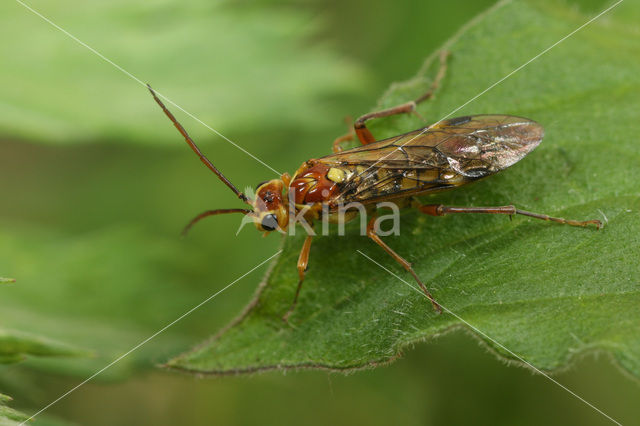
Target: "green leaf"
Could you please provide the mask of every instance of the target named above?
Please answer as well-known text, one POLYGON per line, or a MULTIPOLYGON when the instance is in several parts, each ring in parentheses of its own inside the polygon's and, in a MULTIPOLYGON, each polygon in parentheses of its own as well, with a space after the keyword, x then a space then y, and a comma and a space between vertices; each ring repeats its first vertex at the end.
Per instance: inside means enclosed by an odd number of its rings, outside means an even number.
MULTIPOLYGON (((93 354, 89 351, 85 350, 50 339, 11 329, 0 328, 0 364, 9 364, 19 362, 25 360, 28 356, 35 357, 87 357, 93 354)), ((5 317, 2 323, 6 324, 12 321, 5 316, 10 315, 6 310, 3 313, 5 317)), ((7 282, 13 282, 16 280, 10 279, 3 279, 7 282)))
POLYGON ((90 352, 48 339, 13 330, 0 329, 0 364, 12 363, 24 360, 27 356, 46 357, 82 357, 91 356, 90 352))
MULTIPOLYGON (((269 4, 245 4, 221 0, 201 0, 178 6, 164 0, 154 0, 135 5, 123 0, 94 4, 65 0, 31 5, 49 19, 142 81, 151 83, 156 89, 217 130, 232 138, 234 132, 278 126, 283 123, 312 129, 321 126, 335 102, 330 99, 361 91, 368 77, 354 62, 333 51, 328 45, 312 40, 323 23, 311 10, 292 6, 273 7, 269 4), (274 99, 282 101, 273 109, 274 99)), ((0 36, 5 42, 0 47, 0 57, 7 58, 0 70, 0 79, 12 82, 3 86, 0 104, 0 133, 5 137, 52 143, 88 143, 100 141, 175 145, 175 134, 160 124, 165 119, 148 97, 145 87, 70 38, 16 2, 3 2, 0 6, 0 36)), ((196 141, 216 138, 209 129, 187 122, 196 141)))
MULTIPOLYGON (((34 336, 43 335, 62 342, 80 342, 97 356, 69 359, 45 357, 30 358, 26 364, 50 371, 85 376, 108 363, 177 317, 204 297, 179 283, 173 275, 189 273, 176 266, 184 257, 176 254, 184 244, 174 235, 164 238, 155 238, 126 226, 119 226, 71 236, 58 232, 15 226, 10 231, 0 232, 0 256, 20 277, 21 285, 6 287, 0 299, 0 310, 3 316, 3 326, 30 332, 34 336)), ((52 354, 63 355, 76 353, 76 349, 20 334, 0 333, 0 356, 6 361, 20 360, 27 354, 39 355, 52 354)), ((119 377, 130 372, 139 359, 147 360, 153 356, 147 350, 161 351, 166 346, 172 347, 166 340, 155 347, 152 342, 108 371, 105 378, 119 377)), ((186 343, 178 338, 177 348, 186 343)))
MULTIPOLYGON (((75 358, 92 356, 91 352, 81 349, 49 339, 14 330, 0 328, 0 364, 11 364, 19 362, 31 357, 44 358, 73 357, 75 358)), ((17 425, 28 420, 28 416, 6 405, 13 399, 5 394, 0 394, 0 426, 6 426, 17 425)), ((15 280, 6 280, 13 283, 15 280)), ((2 312, 6 316, 7 312, 2 312)))
POLYGON ((5 394, 0 394, 0 426, 6 426, 17 425, 27 420, 28 416, 13 409, 5 405, 13 399, 5 394))
MULTIPOLYGON (((290 238, 256 297, 241 316, 212 339, 168 362, 167 367, 198 373, 222 374, 270 369, 321 368, 342 371, 376 366, 396 359, 405 348, 460 327, 474 334, 502 358, 517 360, 495 341, 540 369, 552 371, 561 368, 586 351, 606 351, 627 371, 640 377, 640 276, 637 265, 640 243, 640 203, 637 137, 640 133, 639 102, 640 45, 636 27, 626 17, 640 12, 638 3, 625 2, 464 107, 455 114, 502 113, 525 116, 542 123, 547 131, 543 143, 523 161, 494 177, 456 190, 424 198, 431 203, 484 206, 512 204, 528 210, 574 219, 601 219, 607 223, 603 230, 573 228, 517 216, 511 221, 499 215, 457 215, 434 219, 410 210, 402 215, 401 236, 385 238, 387 243, 410 262, 441 304, 460 317, 435 313, 425 298, 360 254, 360 250, 414 286, 413 279, 369 239, 355 235, 314 238, 307 275, 298 305, 287 326, 280 320, 291 302, 297 281, 296 261, 303 237, 290 238), (467 323, 487 334, 477 334, 467 323)), ((557 2, 504 1, 468 25, 444 47, 452 52, 448 73, 434 99, 419 107, 419 112, 431 122, 440 119, 584 23, 590 17, 557 2)), ((376 109, 392 106, 416 97, 426 89, 437 69, 437 52, 433 52, 414 80, 392 86, 376 109)), ((423 126, 415 117, 405 116, 376 121, 370 128, 379 139, 423 126)))

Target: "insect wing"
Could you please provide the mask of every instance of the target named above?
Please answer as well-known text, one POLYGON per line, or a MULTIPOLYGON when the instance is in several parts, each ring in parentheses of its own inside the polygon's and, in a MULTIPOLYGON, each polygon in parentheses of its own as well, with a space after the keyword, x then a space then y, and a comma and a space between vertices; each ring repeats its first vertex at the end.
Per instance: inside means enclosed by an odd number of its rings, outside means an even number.
POLYGON ((377 200, 409 196, 425 192, 439 191, 458 186, 493 174, 514 164, 525 156, 541 142, 545 130, 537 123, 525 118, 503 115, 476 115, 447 120, 432 126, 321 158, 319 161, 332 166, 342 168, 347 174, 348 178, 340 184, 340 193, 334 202, 373 202, 377 200))

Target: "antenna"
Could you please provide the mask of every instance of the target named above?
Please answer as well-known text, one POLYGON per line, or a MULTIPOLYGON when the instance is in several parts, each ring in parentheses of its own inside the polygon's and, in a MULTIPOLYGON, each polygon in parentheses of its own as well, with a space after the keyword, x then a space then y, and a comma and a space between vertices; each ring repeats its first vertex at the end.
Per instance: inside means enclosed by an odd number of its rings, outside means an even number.
MULTIPOLYGON (((147 87, 151 93, 154 99, 158 104, 177 129, 182 135, 187 143, 206 166, 224 183, 237 195, 239 199, 248 204, 250 204, 247 197, 234 186, 211 162, 200 150, 184 128, 177 120, 174 115, 170 112, 164 104, 159 98, 148 83, 147 87)), ((214 215, 218 213, 210 213, 214 215)))
POLYGON ((183 237, 187 234, 193 225, 202 219, 211 216, 220 214, 233 213, 241 213, 245 215, 252 213, 254 213, 250 210, 244 209, 219 209, 215 210, 209 210, 199 214, 195 217, 186 225, 181 233, 183 237))

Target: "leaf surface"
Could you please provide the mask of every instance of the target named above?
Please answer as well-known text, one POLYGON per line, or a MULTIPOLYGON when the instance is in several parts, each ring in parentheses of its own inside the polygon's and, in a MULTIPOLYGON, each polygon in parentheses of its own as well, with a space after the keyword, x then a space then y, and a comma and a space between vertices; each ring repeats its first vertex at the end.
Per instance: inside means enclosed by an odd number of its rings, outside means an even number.
POLYGON ((0 329, 0 364, 14 363, 23 360, 28 356, 43 357, 84 357, 92 355, 89 351, 84 350, 48 339, 25 333, 13 330, 0 329))
POLYGON ((22 413, 11 408, 6 405, 13 399, 5 394, 0 394, 0 426, 10 426, 19 425, 20 423, 25 421, 28 417, 22 413))
MULTIPOLYGON (((163 0, 154 0, 135 5, 125 1, 77 3, 66 0, 41 2, 31 6, 113 63, 108 63, 17 3, 3 2, 0 6, 0 14, 3 18, 0 35, 6 42, 0 46, 0 57, 7 58, 0 71, 0 78, 12 84, 3 86, 0 104, 0 133, 5 137, 53 144, 88 143, 99 141, 175 145, 175 134, 158 125, 164 119, 149 98, 143 83, 148 83, 212 127, 233 139, 235 132, 273 127, 285 117, 287 123, 297 127, 319 128, 333 103, 330 98, 361 91, 369 76, 361 68, 326 45, 312 40, 324 23, 311 10, 285 5, 277 7, 259 3, 248 5, 223 0, 207 1, 201 0, 178 6, 163 0), (273 108, 274 100, 280 100, 278 108, 273 108), (129 76, 115 67, 123 68, 129 76)), ((211 130, 184 119, 196 141, 217 138, 211 130)))
MULTIPOLYGON (((414 286, 413 279, 368 238, 357 235, 356 223, 347 237, 327 236, 314 238, 307 275, 296 310, 287 326, 280 320, 291 302, 297 281, 296 261, 304 236, 288 237, 283 251, 245 312, 216 336, 167 363, 167 367, 198 373, 220 374, 271 369, 322 368, 342 371, 376 366, 394 360, 408 347, 456 328, 468 329, 504 359, 517 360, 503 346, 540 369, 552 371, 563 367, 585 351, 607 351, 628 372, 640 376, 640 276, 637 265, 640 229, 638 111, 640 95, 640 46, 637 29, 625 17, 638 14, 639 4, 627 1, 473 101, 465 103, 587 21, 590 17, 556 2, 504 1, 470 23, 444 47, 452 52, 448 73, 434 99, 420 106, 418 112, 432 122, 453 114, 503 113, 528 117, 541 123, 547 131, 543 143, 523 161, 494 177, 451 192, 424 197, 425 202, 459 205, 487 206, 513 204, 526 210, 575 219, 601 219, 607 223, 603 230, 573 228, 520 217, 465 215, 432 218, 407 210, 402 216, 400 237, 386 237, 386 242, 409 261, 440 303, 456 315, 437 315, 421 295, 358 253, 358 249, 414 286)), ((428 87, 437 70, 437 52, 433 53, 413 80, 391 86, 376 109, 392 106, 417 97, 428 87)), ((404 116, 375 121, 370 128, 378 139, 402 133, 423 126, 416 117, 404 116)))

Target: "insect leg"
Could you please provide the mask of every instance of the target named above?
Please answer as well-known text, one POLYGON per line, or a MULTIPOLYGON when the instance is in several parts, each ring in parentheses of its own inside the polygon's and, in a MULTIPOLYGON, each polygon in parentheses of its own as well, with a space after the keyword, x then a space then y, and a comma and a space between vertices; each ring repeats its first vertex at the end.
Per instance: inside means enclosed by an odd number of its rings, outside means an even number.
POLYGON ((440 67, 436 76, 428 91, 415 100, 386 109, 379 111, 373 112, 363 115, 356 120, 354 124, 354 131, 363 145, 377 141, 366 126, 366 121, 376 118, 380 118, 405 113, 413 113, 419 116, 416 111, 416 105, 428 99, 432 98, 435 91, 439 86, 446 73, 447 65, 447 59, 449 55, 449 51, 444 50, 440 52, 440 67))
POLYGON ((417 208, 423 213, 434 216, 441 216, 454 213, 473 213, 496 214, 503 214, 512 215, 517 214, 547 221, 551 221, 572 226, 586 227, 589 225, 595 225, 598 230, 603 226, 600 220, 591 220, 581 221, 571 220, 540 214, 518 209, 513 205, 493 207, 457 207, 434 204, 429 205, 422 205, 417 208))
POLYGON ((406 270, 411 274, 427 297, 428 297, 436 311, 441 314, 442 310, 440 306, 435 300, 431 294, 412 268, 412 265, 389 247, 375 232, 374 225, 376 217, 375 213, 367 225, 367 235, 377 244, 381 247, 395 260, 406 270))
POLYGON ((353 120, 351 116, 345 117, 345 122, 349 129, 348 133, 339 137, 335 139, 332 145, 332 149, 333 153, 343 152, 342 143, 345 142, 350 141, 354 139, 355 133, 353 129, 353 120))
POLYGON ((440 84, 441 80, 445 77, 447 69, 447 62, 450 52, 446 50, 440 51, 440 65, 437 73, 435 78, 428 91, 416 99, 414 102, 418 104, 433 97, 434 92, 438 89, 440 84))
POLYGON ((332 149, 333 153, 338 153, 342 151, 343 151, 341 144, 344 142, 353 140, 354 136, 354 135, 353 131, 352 131, 348 133, 335 139, 332 145, 332 149))
POLYGON ((302 284, 304 280, 306 270, 308 266, 308 262, 310 250, 312 239, 312 235, 308 235, 305 240, 301 251, 298 259, 297 266, 299 276, 299 280, 294 299, 289 309, 282 318, 284 322, 288 322, 288 319, 293 312, 297 303, 302 284))

